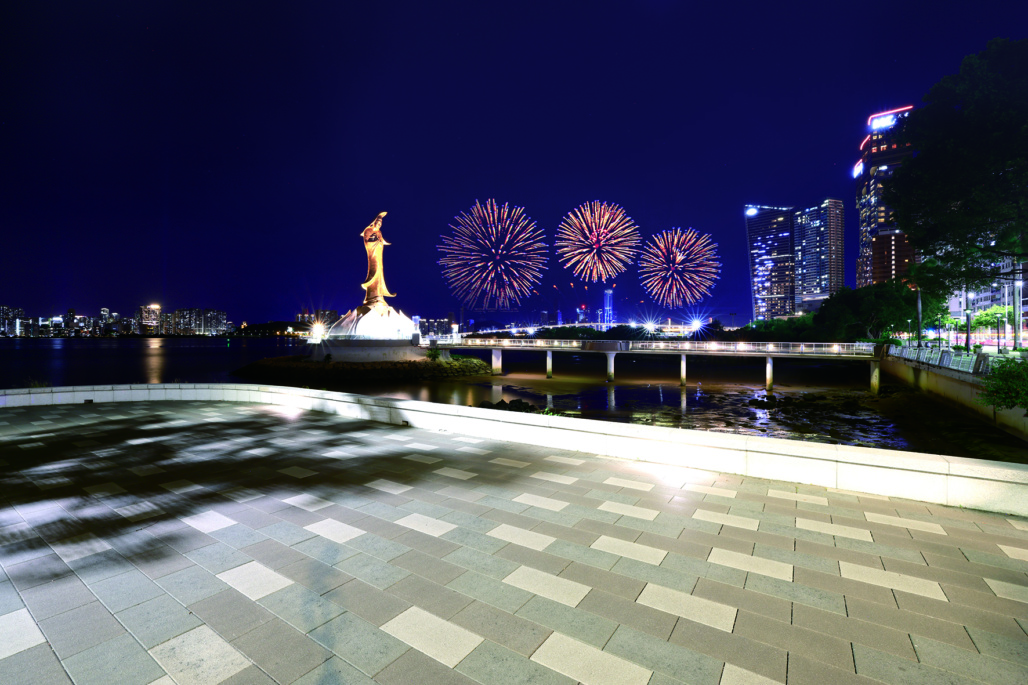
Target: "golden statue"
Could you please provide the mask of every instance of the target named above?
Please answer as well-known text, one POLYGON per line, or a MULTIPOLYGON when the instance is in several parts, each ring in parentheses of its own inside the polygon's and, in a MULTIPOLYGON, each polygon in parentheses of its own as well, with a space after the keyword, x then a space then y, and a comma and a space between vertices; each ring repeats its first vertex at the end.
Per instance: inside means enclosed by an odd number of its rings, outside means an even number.
POLYGON ((366 293, 363 306, 367 307, 378 302, 384 302, 384 297, 395 297, 394 293, 389 292, 384 280, 383 263, 383 248, 391 243, 386 242, 380 231, 383 217, 387 216, 387 212, 381 212, 361 234, 363 239, 368 258, 368 270, 366 279, 362 286, 366 293))
POLYGON ((416 329, 413 321, 387 304, 385 297, 395 297, 394 293, 389 292, 384 280, 383 261, 383 248, 388 245, 381 233, 382 218, 388 213, 382 211, 361 234, 368 259, 368 269, 366 279, 361 285, 365 292, 365 297, 362 305, 346 313, 327 332, 326 338, 359 338, 377 340, 410 340, 416 329))

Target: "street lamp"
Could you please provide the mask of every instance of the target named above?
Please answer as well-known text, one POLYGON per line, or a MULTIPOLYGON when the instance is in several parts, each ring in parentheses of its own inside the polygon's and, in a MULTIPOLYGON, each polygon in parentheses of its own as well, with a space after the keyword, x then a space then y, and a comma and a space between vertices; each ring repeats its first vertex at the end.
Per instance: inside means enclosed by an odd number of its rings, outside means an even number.
POLYGON ((910 326, 912 319, 908 319, 907 321, 908 323, 908 345, 911 335, 910 330, 910 326))

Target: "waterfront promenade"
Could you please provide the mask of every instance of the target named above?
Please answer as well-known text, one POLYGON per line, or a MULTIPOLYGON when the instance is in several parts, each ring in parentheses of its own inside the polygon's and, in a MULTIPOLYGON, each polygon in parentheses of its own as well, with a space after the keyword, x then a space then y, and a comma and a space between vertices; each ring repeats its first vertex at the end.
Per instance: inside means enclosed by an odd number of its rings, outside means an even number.
POLYGON ((588 454, 371 422, 287 407, 244 403, 177 401, 6 407, 0 417, 0 683, 448 683, 742 684, 755 683, 1007 683, 1028 681, 1028 519, 785 482, 596 457, 588 454))

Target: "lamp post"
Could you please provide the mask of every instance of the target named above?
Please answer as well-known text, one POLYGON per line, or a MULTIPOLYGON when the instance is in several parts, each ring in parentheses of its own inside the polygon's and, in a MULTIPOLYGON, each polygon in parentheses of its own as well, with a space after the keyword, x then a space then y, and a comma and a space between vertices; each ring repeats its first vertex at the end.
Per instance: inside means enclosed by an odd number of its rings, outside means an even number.
POLYGON ((1014 307, 1014 347, 1018 348, 1021 347, 1021 327, 1022 315, 1021 288, 1024 282, 1020 280, 1015 280, 1014 285, 1013 301, 1014 307))
POLYGON ((907 320, 908 324, 908 346, 911 337, 910 326, 912 319, 909 319, 907 320))

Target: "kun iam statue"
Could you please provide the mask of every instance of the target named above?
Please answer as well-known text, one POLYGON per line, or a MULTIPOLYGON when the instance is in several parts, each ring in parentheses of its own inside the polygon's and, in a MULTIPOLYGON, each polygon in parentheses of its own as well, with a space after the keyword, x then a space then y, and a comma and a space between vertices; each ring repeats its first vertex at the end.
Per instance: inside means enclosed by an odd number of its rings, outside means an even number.
POLYGON ((365 291, 365 298, 362 305, 348 312, 332 326, 328 333, 327 338, 352 338, 390 340, 410 340, 416 329, 413 321, 387 304, 385 297, 395 297, 395 293, 390 293, 385 283, 383 267, 383 250, 389 243, 385 241, 381 231, 382 219, 388 214, 382 211, 361 234, 368 259, 368 267, 366 279, 361 286, 365 291))

